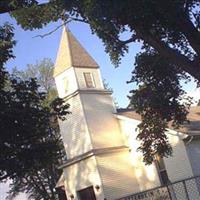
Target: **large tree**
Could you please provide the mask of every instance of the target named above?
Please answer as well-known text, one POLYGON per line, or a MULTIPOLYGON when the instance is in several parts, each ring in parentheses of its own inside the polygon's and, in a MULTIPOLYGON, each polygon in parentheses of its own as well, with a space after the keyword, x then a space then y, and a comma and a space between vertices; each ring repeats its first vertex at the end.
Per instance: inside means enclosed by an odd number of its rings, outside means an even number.
POLYGON ((153 47, 155 49, 164 57, 180 67, 182 70, 187 72, 200 81, 199 63, 200 53, 200 35, 199 31, 200 25, 199 0, 171 0, 167 1, 129 0, 120 1, 102 0, 70 0, 51 0, 47 3, 41 4, 36 0, 20 0, 22 1, 13 0, 5 1, 1 1, 1 13, 14 11, 13 15, 19 23, 25 29, 41 28, 49 22, 56 21, 61 18, 64 20, 71 19, 82 21, 88 23, 92 29, 103 41, 114 63, 118 64, 120 56, 124 55, 128 48, 127 44, 138 40, 153 47), (120 40, 120 34, 128 30, 132 34, 131 37, 126 40, 120 40))
MULTIPOLYGON (((173 0, 163 1, 157 0, 153 1, 145 0, 115 0, 50 0, 49 2, 41 4, 36 0, 11 0, 1 2, 1 13, 10 12, 12 15, 23 28, 32 30, 36 28, 40 28, 53 21, 61 19, 65 22, 72 20, 80 21, 89 24, 93 32, 97 34, 102 40, 105 46, 106 52, 108 52, 114 64, 118 65, 122 56, 128 51, 128 45, 133 42, 139 41, 142 45, 142 51, 151 58, 155 59, 150 65, 157 65, 159 69, 162 69, 160 61, 165 60, 165 66, 168 70, 166 76, 170 73, 177 75, 169 79, 173 78, 171 89, 179 88, 179 81, 180 73, 183 79, 188 79, 183 74, 188 72, 199 84, 200 80, 200 15, 199 0, 173 0), (130 32, 130 37, 125 40, 121 39, 121 35, 126 32, 130 32), (152 50, 155 55, 148 53, 152 50), (160 58, 155 60, 156 55, 160 58)), ((148 162, 152 161, 155 154, 159 154, 164 157, 171 154, 170 147, 164 137, 166 137, 164 133, 170 120, 177 126, 181 125, 186 119, 187 111, 187 107, 182 104, 183 107, 180 113, 180 103, 175 103, 174 106, 179 106, 170 113, 171 105, 175 100, 179 102, 181 93, 180 91, 172 92, 172 98, 165 98, 166 104, 165 109, 169 110, 167 119, 163 112, 158 112, 151 102, 151 98, 147 98, 143 95, 143 91, 140 86, 137 95, 131 96, 131 101, 137 112, 143 116, 147 116, 145 107, 140 107, 134 103, 139 96, 141 101, 149 101, 148 106, 148 110, 157 113, 157 120, 152 121, 151 125, 149 123, 145 125, 151 137, 155 131, 150 126, 158 127, 157 136, 153 138, 159 143, 159 138, 163 138, 163 149, 158 145, 154 145, 151 139, 148 143, 149 148, 144 148, 141 146, 140 150, 149 157, 148 162)), ((150 67, 152 73, 163 79, 159 80, 167 87, 164 74, 157 74, 156 68, 150 67)), ((163 92, 159 87, 155 87, 153 94, 157 97, 162 96, 163 92)), ((147 65, 142 72, 149 80, 152 76, 147 73, 149 69, 147 65)), ((147 141, 144 134, 140 134, 139 139, 147 141)), ((144 84, 143 77, 137 79, 140 84, 144 84)), ((148 57, 137 57, 143 59, 149 62, 148 57)), ((145 127, 142 125, 140 130, 145 131, 145 127)), ((143 123, 149 118, 143 118, 143 123)), ((159 109, 163 108, 163 104, 159 109)))
POLYGON ((6 24, 0 27, 0 148, 1 152, 0 157, 0 181, 4 181, 8 179, 12 180, 10 195, 10 199, 22 191, 29 193, 30 198, 39 199, 57 199, 54 189, 59 174, 55 167, 57 167, 63 155, 62 156, 61 140, 59 134, 58 136, 59 129, 56 118, 65 119, 69 105, 64 103, 61 99, 57 98, 48 105, 44 102, 47 97, 46 93, 40 90, 36 79, 32 78, 25 80, 11 76, 5 71, 4 66, 7 60, 14 57, 12 50, 15 41, 13 41, 13 29, 11 25, 6 24))
POLYGON ((152 163, 157 153, 158 155, 168 157, 173 152, 166 134, 169 124, 175 129, 185 122, 187 122, 187 115, 192 98, 188 97, 182 87, 181 81, 189 82, 190 78, 187 74, 174 64, 167 61, 154 50, 151 49, 140 54, 136 57, 135 66, 130 82, 136 82, 138 86, 137 89, 130 91, 130 107, 134 108, 136 112, 141 115, 142 121, 139 125, 139 133, 137 137, 141 142, 139 149, 143 154, 145 163, 149 164, 152 163))
MULTIPOLYGON (((59 194, 55 188, 57 182, 61 175, 62 171, 58 167, 61 163, 63 158, 65 157, 63 144, 60 138, 58 122, 53 115, 51 121, 50 119, 50 124, 53 128, 51 132, 47 137, 51 137, 53 142, 54 142, 58 149, 57 154, 54 158, 53 162, 52 162, 40 169, 32 169, 25 173, 23 177, 17 177, 13 179, 10 185, 9 198, 13 198, 21 192, 26 192, 30 199, 46 199, 50 200, 50 199, 54 200, 59 199, 59 194)), ((25 81, 29 81, 32 79, 36 79, 39 85, 38 90, 46 93, 45 99, 41 103, 46 106, 50 107, 53 100, 57 98, 57 92, 55 87, 55 83, 53 77, 53 63, 50 58, 45 58, 40 61, 38 61, 34 64, 28 64, 24 70, 19 70, 15 67, 12 72, 12 77, 17 78, 21 78, 19 79, 25 81)))

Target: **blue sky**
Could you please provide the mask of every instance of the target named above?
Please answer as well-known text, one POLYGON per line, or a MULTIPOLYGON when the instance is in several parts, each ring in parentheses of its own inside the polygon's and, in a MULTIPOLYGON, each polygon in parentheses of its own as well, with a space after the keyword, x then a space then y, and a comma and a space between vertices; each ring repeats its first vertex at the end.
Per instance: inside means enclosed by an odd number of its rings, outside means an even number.
MULTIPOLYGON (((97 36, 92 34, 88 25, 81 23, 75 22, 68 25, 69 28, 74 35, 84 47, 91 55, 96 61, 99 65, 102 73, 103 78, 108 82, 110 87, 113 88, 114 92, 113 96, 115 97, 118 103, 122 107, 127 106, 128 102, 127 96, 133 85, 125 83, 130 80, 131 74, 133 68, 134 58, 136 54, 140 48, 140 44, 135 44, 130 46, 129 53, 123 58, 120 66, 116 68, 112 65, 108 55, 105 53, 103 44, 97 36)), ((24 69, 27 64, 33 64, 40 60, 44 58, 51 58, 54 63, 56 56, 57 52, 62 28, 50 35, 44 38, 36 37, 34 36, 47 33, 57 27, 61 22, 53 23, 41 30, 29 31, 25 31, 21 29, 21 27, 16 24, 15 20, 10 18, 8 15, 4 15, 3 21, 8 21, 14 24, 15 30, 15 38, 17 43, 14 49, 14 53, 16 58, 9 61, 6 66, 9 71, 15 66, 20 69, 24 69)))
MULTIPOLYGON (((128 103, 127 95, 131 89, 135 88, 135 84, 127 84, 126 81, 130 80, 132 71, 134 66, 134 62, 136 53, 140 50, 140 44, 138 43, 131 44, 129 47, 129 52, 122 59, 121 65, 117 68, 114 67, 105 51, 103 44, 99 38, 91 33, 89 26, 83 23, 76 22, 68 24, 68 26, 71 31, 78 40, 97 62, 99 64, 102 74, 103 78, 107 81, 109 85, 114 91, 113 95, 120 107, 126 107, 128 103)), ((62 28, 58 30, 52 34, 43 38, 34 37, 38 35, 47 33, 51 31, 61 24, 61 22, 48 24, 48 26, 40 30, 30 31, 24 31, 21 27, 17 25, 15 20, 10 18, 9 15, 6 14, 1 17, 1 23, 7 21, 11 22, 15 28, 15 39, 17 43, 14 49, 14 53, 16 58, 9 61, 6 66, 9 71, 16 65, 19 69, 24 69, 27 64, 33 64, 40 60, 44 58, 51 58, 54 62, 55 60, 61 35, 62 28)), ((196 96, 197 99, 200 98, 200 94, 197 94, 197 90, 195 90, 195 84, 188 84, 183 86, 192 96, 196 96)))
MULTIPOLYGON (((135 84, 127 84, 126 81, 130 80, 136 53, 140 50, 140 44, 131 44, 129 49, 129 53, 125 55, 122 59, 121 65, 117 68, 114 68, 110 61, 109 56, 105 53, 103 45, 101 41, 97 36, 92 34, 88 25, 81 23, 70 23, 68 26, 71 31, 74 35, 96 61, 99 65, 102 73, 103 78, 107 81, 110 87, 113 88, 114 93, 113 95, 120 107, 126 107, 128 103, 127 95, 131 89, 135 88, 135 84)), ((56 23, 51 23, 45 28, 41 30, 29 31, 24 31, 16 24, 15 20, 10 18, 8 14, 3 14, 5 15, 1 15, 1 19, 0 24, 7 21, 13 24, 15 28, 15 39, 17 43, 14 49, 14 53, 16 58, 9 61, 6 65, 7 69, 10 71, 13 67, 17 66, 18 69, 24 69, 27 64, 33 64, 40 60, 44 58, 51 58, 54 62, 55 60, 61 35, 61 29, 50 35, 42 39, 38 37, 34 38, 36 35, 48 33, 61 24, 60 22, 56 23)), ((184 85, 184 88, 193 96, 197 99, 200 98, 200 91, 195 89, 195 83, 184 85)), ((5 196, 5 192, 7 188, 7 185, 0 185, 0 193, 5 196)), ((23 200, 26 198, 22 196, 18 199, 23 200)))

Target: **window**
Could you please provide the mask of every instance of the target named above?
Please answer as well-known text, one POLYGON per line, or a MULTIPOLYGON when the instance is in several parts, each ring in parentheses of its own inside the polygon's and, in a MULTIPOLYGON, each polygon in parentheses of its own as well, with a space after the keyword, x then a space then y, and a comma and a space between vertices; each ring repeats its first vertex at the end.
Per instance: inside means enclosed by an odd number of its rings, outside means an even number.
POLYGON ((85 80, 86 84, 87 87, 90 88, 95 88, 95 84, 92 74, 88 72, 85 72, 84 75, 85 80))
POLYGON ((160 181, 162 185, 165 185, 169 183, 169 180, 166 168, 164 162, 163 158, 162 158, 159 156, 157 156, 155 162, 157 170, 159 175, 160 181))
POLYGON ((67 77, 64 77, 62 82, 63 82, 64 93, 65 95, 68 91, 68 85, 69 85, 67 77))
POLYGON ((91 186, 82 190, 78 191, 79 200, 96 200, 96 199, 93 187, 91 186))

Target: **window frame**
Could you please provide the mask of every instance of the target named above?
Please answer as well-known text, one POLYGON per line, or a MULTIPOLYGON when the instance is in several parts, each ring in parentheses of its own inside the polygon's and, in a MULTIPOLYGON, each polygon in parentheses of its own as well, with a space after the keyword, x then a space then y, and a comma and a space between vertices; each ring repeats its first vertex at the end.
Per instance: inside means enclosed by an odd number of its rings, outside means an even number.
POLYGON ((162 186, 169 184, 170 182, 167 171, 165 164, 164 159, 159 156, 156 156, 155 160, 154 162, 156 167, 160 182, 162 186))
POLYGON ((86 87, 89 88, 96 88, 96 84, 95 83, 93 74, 90 72, 83 72, 85 83, 86 87), (90 80, 87 79, 90 78, 90 80), (92 84, 89 83, 90 81, 91 83, 92 84), (87 77, 88 76, 90 77, 87 77))

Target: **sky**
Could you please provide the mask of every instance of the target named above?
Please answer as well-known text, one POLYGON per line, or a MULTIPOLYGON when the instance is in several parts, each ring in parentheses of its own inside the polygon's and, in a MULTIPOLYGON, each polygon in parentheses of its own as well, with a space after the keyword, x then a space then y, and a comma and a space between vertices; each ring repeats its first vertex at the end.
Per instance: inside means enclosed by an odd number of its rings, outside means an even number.
MULTIPOLYGON (((120 107, 126 107, 128 104, 128 100, 127 96, 130 90, 137 86, 133 84, 127 84, 126 82, 130 80, 132 72, 134 68, 134 62, 135 56, 140 49, 140 43, 131 44, 129 47, 129 52, 122 59, 120 66, 117 68, 114 67, 111 62, 108 55, 106 53, 102 42, 97 36, 92 34, 90 29, 88 25, 82 23, 74 22, 67 26, 82 45, 96 61, 99 64, 102 76, 113 90, 113 97, 120 107)), ((19 69, 25 69, 27 64, 33 64, 45 58, 51 58, 54 63, 55 61, 62 29, 60 29, 50 35, 43 38, 35 37, 35 36, 47 33, 51 31, 61 24, 61 22, 53 23, 50 24, 46 27, 40 30, 29 31, 25 31, 21 29, 21 27, 17 25, 15 20, 10 18, 8 14, 0 15, 0 24, 1 24, 7 21, 13 24, 15 28, 15 39, 17 43, 14 49, 14 55, 17 57, 7 62, 6 67, 10 72, 15 65, 19 69)), ((197 90, 195 84, 191 82, 191 84, 184 85, 184 87, 188 93, 196 99, 200 99, 200 90, 197 90)), ((5 192, 8 188, 8 184, 0 185, 0 200, 5 200, 5 192)), ((25 196, 23 195, 14 200, 26 200, 25 196)))
MULTIPOLYGON (((78 22, 73 23, 69 23, 68 27, 73 34, 83 46, 96 61, 99 64, 101 71, 103 77, 109 85, 114 91, 113 95, 116 99, 118 103, 121 107, 127 106, 128 102, 127 96, 129 91, 133 88, 131 84, 127 84, 126 81, 129 81, 131 77, 131 72, 133 69, 134 58, 136 54, 140 48, 140 44, 136 44, 131 46, 129 52, 122 60, 121 65, 117 68, 114 67, 105 51, 103 44, 97 36, 92 34, 88 25, 78 22)), ((14 49, 14 54, 16 58, 9 61, 6 66, 9 71, 15 66, 20 69, 24 69, 27 64, 33 64, 40 60, 44 58, 51 58, 54 63, 55 60, 61 35, 62 28, 50 35, 44 38, 34 37, 38 35, 47 33, 55 28, 61 24, 60 22, 56 23, 52 23, 45 28, 41 30, 32 31, 25 31, 20 28, 20 26, 17 26, 15 20, 10 19, 9 15, 4 15, 3 21, 9 20, 8 21, 13 23, 15 27, 15 39, 18 41, 14 49)))
MULTIPOLYGON (((127 84, 126 82, 130 80, 132 72, 134 68, 134 62, 136 53, 139 52, 141 44, 137 43, 131 44, 129 47, 129 51, 122 59, 120 66, 117 69, 113 66, 109 58, 109 55, 105 53, 105 49, 101 40, 97 36, 92 34, 89 26, 83 23, 77 22, 69 23, 68 27, 77 39, 96 61, 99 65, 101 70, 102 76, 113 90, 114 91, 113 96, 117 102, 120 107, 126 107, 128 104, 128 100, 127 96, 130 90, 137 86, 133 84, 127 84)), ((25 69, 27 64, 33 64, 45 58, 51 58, 54 63, 56 58, 60 38, 61 36, 62 27, 58 30, 50 35, 43 38, 35 37, 35 36, 47 33, 51 31, 61 24, 61 22, 48 24, 48 26, 40 30, 30 31, 24 31, 21 27, 17 25, 14 19, 11 19, 7 14, 2 16, 0 23, 7 21, 11 22, 15 28, 15 39, 17 43, 14 49, 14 54, 16 58, 9 61, 6 66, 9 71, 15 66, 20 69, 25 69)), ((200 98, 200 91, 197 91, 194 83, 190 84, 184 86, 184 87, 190 95, 195 96, 196 99, 200 98)))

